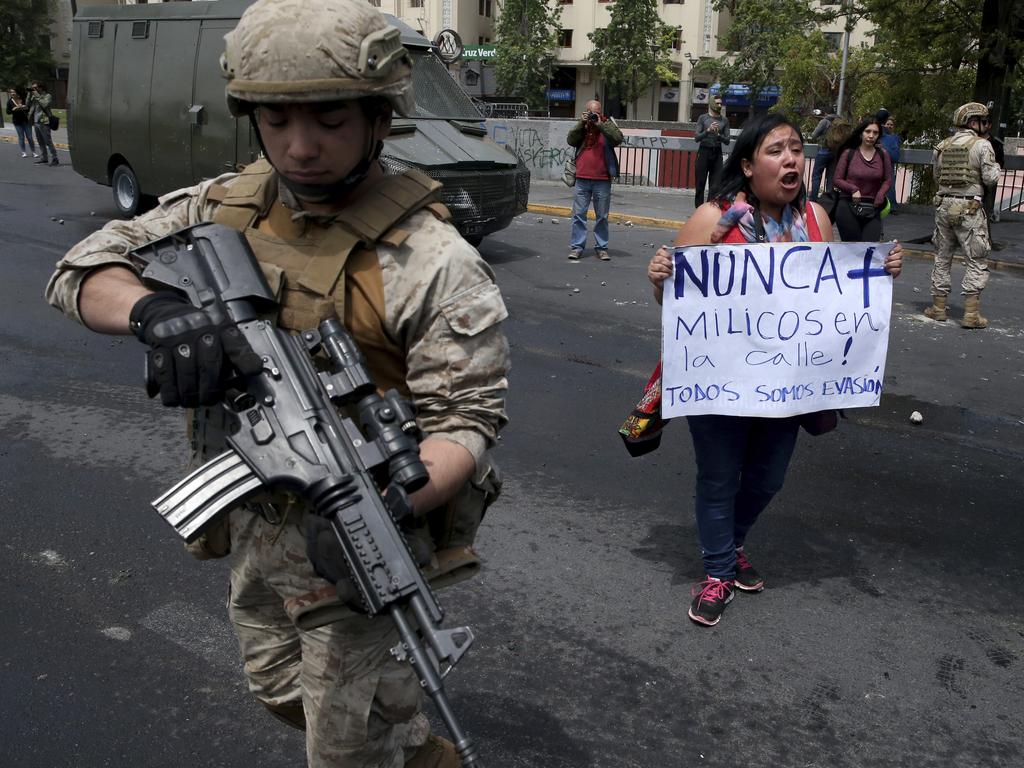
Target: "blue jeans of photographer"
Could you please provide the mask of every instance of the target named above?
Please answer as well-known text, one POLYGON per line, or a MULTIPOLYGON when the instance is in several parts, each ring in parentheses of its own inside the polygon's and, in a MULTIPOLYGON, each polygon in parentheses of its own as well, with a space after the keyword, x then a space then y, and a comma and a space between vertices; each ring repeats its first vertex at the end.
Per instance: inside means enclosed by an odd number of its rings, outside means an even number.
POLYGON ((611 180, 576 179, 575 190, 571 231, 571 249, 575 251, 584 251, 587 239, 587 215, 592 201, 596 220, 593 231, 596 250, 606 250, 608 246, 609 234, 608 216, 610 208, 611 180))
POLYGON ((723 580, 735 578, 736 548, 743 545, 748 531, 774 496, 782 487, 796 442, 799 425, 799 418, 767 418, 706 415, 687 417, 697 463, 696 501, 695 508, 698 533, 706 574, 723 580))

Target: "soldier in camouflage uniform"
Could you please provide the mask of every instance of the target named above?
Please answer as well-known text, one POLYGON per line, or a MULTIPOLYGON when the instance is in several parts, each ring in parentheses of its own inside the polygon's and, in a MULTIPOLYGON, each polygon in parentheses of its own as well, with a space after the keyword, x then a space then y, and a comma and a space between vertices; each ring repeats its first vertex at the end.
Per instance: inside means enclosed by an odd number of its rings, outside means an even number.
MULTIPOLYGON (((411 497, 418 527, 406 533, 435 587, 472 573, 480 563, 471 547, 481 516, 500 488, 488 452, 504 422, 509 348, 499 325, 507 314, 490 268, 447 221, 446 209, 436 201, 440 185, 414 170, 399 176, 385 175, 377 159, 394 111, 412 114, 411 63, 395 29, 364 0, 258 0, 227 36, 223 65, 230 111, 252 121, 268 157, 243 170, 164 196, 156 209, 129 222, 112 222, 71 249, 59 263, 46 291, 49 302, 97 332, 134 333, 150 346, 150 363, 166 373, 160 394, 164 404, 188 406, 194 466, 223 450, 223 409, 216 407, 233 368, 252 374, 262 365, 234 327, 219 326, 171 292, 149 292, 125 257, 133 248, 183 227, 210 220, 242 229, 280 302, 279 325, 298 332, 337 314, 357 341, 379 388, 397 387, 414 401, 425 438, 420 450, 431 481, 411 497)), ((354 593, 348 579, 332 584, 317 574, 331 571, 314 562, 324 554, 307 547, 306 532, 316 520, 303 503, 284 496, 266 496, 229 513, 229 524, 207 532, 200 547, 204 556, 232 555, 229 613, 239 641, 251 692, 274 716, 305 731, 310 767, 452 768, 459 763, 451 744, 429 734, 418 681, 410 666, 390 657, 398 636, 388 618, 367 619, 347 606, 354 593)))
POLYGON ((980 313, 980 295, 988 280, 987 257, 991 250, 988 225, 982 203, 985 188, 997 184, 1000 172, 990 143, 980 137, 982 121, 988 117, 988 109, 982 104, 973 102, 960 106, 953 114, 953 124, 957 132, 939 144, 933 154, 933 171, 939 185, 937 196, 934 240, 936 252, 931 281, 933 305, 925 310, 924 314, 935 321, 947 320, 947 298, 951 289, 951 267, 954 247, 959 244, 964 253, 966 269, 962 285, 965 304, 962 328, 985 328, 989 322, 980 313))

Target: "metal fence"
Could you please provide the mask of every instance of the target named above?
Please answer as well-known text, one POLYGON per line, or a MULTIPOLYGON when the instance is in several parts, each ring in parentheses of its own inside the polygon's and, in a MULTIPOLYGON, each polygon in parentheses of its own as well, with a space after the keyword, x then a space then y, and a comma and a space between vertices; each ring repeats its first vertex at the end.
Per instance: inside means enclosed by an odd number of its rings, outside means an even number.
MULTIPOLYGON (((693 189, 694 183, 697 145, 693 139, 688 137, 626 135, 623 144, 616 149, 621 173, 615 183, 626 186, 674 189, 693 189)), ((931 149, 903 149, 896 170, 895 186, 897 203, 931 205, 935 190, 935 184, 932 178, 931 149)), ((1024 213, 1024 155, 1007 155, 996 193, 996 211, 1024 213)), ((808 144, 805 148, 805 183, 809 188, 812 182, 813 164, 818 150, 817 146, 808 144)))
POLYGON ((529 112, 527 103, 505 102, 488 102, 474 97, 473 101, 480 111, 484 118, 491 119, 524 119, 528 117, 529 112))

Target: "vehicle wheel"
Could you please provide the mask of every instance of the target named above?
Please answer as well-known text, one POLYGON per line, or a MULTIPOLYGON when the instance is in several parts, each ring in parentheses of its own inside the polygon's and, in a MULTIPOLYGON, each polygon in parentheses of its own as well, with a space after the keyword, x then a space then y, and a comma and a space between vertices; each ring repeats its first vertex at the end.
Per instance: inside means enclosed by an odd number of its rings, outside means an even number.
POLYGON ((479 247, 485 237, 482 235, 468 235, 463 238, 474 247, 479 247))
POLYGON ((140 211, 140 207, 143 201, 143 196, 136 176, 133 171, 128 165, 123 164, 116 167, 111 178, 111 184, 115 205, 119 212, 126 217, 133 217, 140 211))

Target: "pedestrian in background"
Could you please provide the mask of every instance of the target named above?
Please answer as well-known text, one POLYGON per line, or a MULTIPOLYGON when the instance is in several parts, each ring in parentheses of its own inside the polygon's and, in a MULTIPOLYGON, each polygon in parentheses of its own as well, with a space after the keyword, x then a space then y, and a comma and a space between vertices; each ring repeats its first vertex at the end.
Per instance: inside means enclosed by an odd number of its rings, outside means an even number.
POLYGON ((51 108, 52 98, 42 83, 34 82, 31 87, 31 94, 29 102, 31 107, 30 120, 34 128, 41 156, 35 163, 55 166, 59 165, 59 159, 52 138, 50 123, 52 116, 51 108))
POLYGON ((960 326, 979 330, 988 326, 988 320, 980 314, 980 295, 987 284, 988 276, 987 258, 991 250, 988 224, 982 205, 985 188, 997 184, 1001 174, 991 144, 982 138, 984 121, 990 117, 985 104, 970 102, 957 108, 953 115, 954 135, 942 141, 933 152, 933 177, 939 182, 936 203, 934 242, 936 250, 931 279, 932 305, 923 311, 926 316, 939 322, 947 320, 947 301, 951 286, 951 268, 954 248, 958 245, 964 253, 965 271, 961 291, 965 297, 964 315, 960 326))
POLYGON ((592 202, 595 216, 594 230, 595 254, 599 259, 606 261, 611 260, 608 252, 609 234, 608 217, 610 209, 611 179, 618 177, 618 164, 614 149, 622 143, 624 135, 612 119, 602 113, 602 107, 599 101, 593 100, 586 104, 586 110, 567 135, 567 143, 576 150, 576 174, 569 261, 579 261, 586 246, 587 236, 587 215, 592 202))
POLYGON ((892 178, 890 187, 887 193, 887 197, 890 207, 890 214, 896 212, 896 183, 895 176, 901 153, 901 138, 896 132, 895 120, 887 110, 883 108, 879 113, 879 120, 882 124, 883 132, 879 142, 889 155, 892 167, 892 178))
POLYGON ((709 111, 698 118, 694 140, 698 146, 695 168, 695 189, 694 202, 695 208, 704 203, 705 184, 709 190, 709 197, 714 197, 718 178, 723 162, 723 146, 730 143, 730 128, 726 118, 721 96, 713 96, 709 104, 709 111))
POLYGON ((892 184, 892 163, 887 152, 877 146, 883 128, 875 117, 861 123, 843 146, 838 156, 833 183, 841 196, 836 209, 836 223, 842 240, 846 242, 878 242, 882 236, 881 211, 885 204, 887 193, 892 184))
MULTIPOLYGON (((706 579, 694 588, 688 617, 700 626, 716 625, 735 591, 760 592, 766 581, 751 563, 744 549, 747 533, 783 484, 797 438, 800 417, 769 418, 722 415, 687 416, 697 463, 695 514, 706 579)), ((820 205, 805 200, 803 140, 796 125, 783 115, 774 113, 753 117, 744 128, 724 168, 717 198, 698 209, 679 231, 675 246, 715 243, 794 242, 825 242, 832 239, 831 223, 820 205)), ((672 252, 663 245, 651 260, 648 272, 658 304, 662 302, 664 281, 673 274, 672 252)), ((885 270, 895 277, 901 271, 902 247, 896 243, 885 260, 885 270)))
POLYGON ((812 172, 812 182, 808 197, 811 202, 817 202, 820 190, 823 174, 825 178, 825 192, 831 192, 833 185, 832 181, 834 169, 831 150, 825 141, 825 136, 835 117, 833 113, 823 114, 821 109, 815 109, 814 114, 821 117, 809 138, 809 142, 818 146, 812 172))
POLYGON ((21 86, 9 89, 8 94, 9 98, 6 107, 6 113, 10 115, 17 134, 18 142, 22 158, 27 157, 30 151, 33 157, 38 157, 29 119, 30 108, 28 102, 27 90, 21 86))

